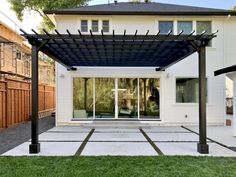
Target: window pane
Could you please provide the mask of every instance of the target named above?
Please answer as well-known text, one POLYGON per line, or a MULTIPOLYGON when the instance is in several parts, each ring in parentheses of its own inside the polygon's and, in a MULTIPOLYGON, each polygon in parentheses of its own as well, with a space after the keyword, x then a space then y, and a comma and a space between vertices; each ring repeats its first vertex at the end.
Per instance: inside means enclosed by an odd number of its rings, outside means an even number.
POLYGON ((179 103, 197 103, 198 101, 198 79, 196 78, 181 78, 176 79, 176 102, 179 103))
POLYGON ((95 93, 96 97, 95 102, 96 100, 95 107, 95 112, 96 118, 114 118, 115 116, 115 79, 111 78, 96 78, 95 81, 95 93))
POLYGON ((190 34, 192 31, 192 22, 190 21, 179 21, 178 24, 178 31, 179 33, 182 29, 183 30, 183 34, 190 34))
POLYGON ((137 118, 138 114, 138 79, 130 78, 122 78, 118 79, 118 114, 119 118, 137 118))
POLYGON ((81 32, 87 32, 88 30, 88 21, 86 20, 81 20, 81 32))
MULTIPOLYGON (((176 81, 176 102, 179 103, 195 103, 199 102, 199 88, 198 83, 199 85, 198 78, 177 78, 176 81)), ((207 83, 206 84, 207 86, 207 83)), ((206 96, 207 98, 207 95, 206 96)))
POLYGON ((154 118, 158 119, 160 115, 160 104, 159 97, 160 81, 159 79, 149 78, 140 78, 139 81, 139 92, 140 98, 139 96, 140 104, 140 118, 150 119, 154 119, 154 118))
POLYGON ((98 20, 92 20, 92 31, 94 32, 98 32, 98 20))
POLYGON ((205 29, 207 32, 207 34, 211 34, 212 32, 211 21, 198 21, 197 24, 197 34, 201 34, 205 29))
POLYGON ((93 79, 91 78, 74 78, 73 81, 73 118, 92 118, 93 116, 93 79))
POLYGON ((173 22, 171 21, 159 21, 159 27, 160 33, 164 34, 163 33, 165 34, 169 32, 171 29, 173 34, 173 22))
MULTIPOLYGON (((205 33, 210 34, 212 33, 212 28, 211 21, 198 21, 197 24, 197 34, 201 34, 204 30, 208 31, 205 33)), ((212 41, 210 41, 208 45, 208 46, 212 46, 212 41)))
POLYGON ((108 20, 104 20, 103 23, 103 32, 109 32, 109 21, 108 20))

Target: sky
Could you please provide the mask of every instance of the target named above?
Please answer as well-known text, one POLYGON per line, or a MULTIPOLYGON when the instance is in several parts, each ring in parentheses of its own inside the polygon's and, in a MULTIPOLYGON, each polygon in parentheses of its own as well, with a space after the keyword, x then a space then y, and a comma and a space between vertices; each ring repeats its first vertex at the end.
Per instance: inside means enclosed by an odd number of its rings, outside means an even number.
MULTIPOLYGON (((2 21, 13 29, 18 31, 19 28, 21 28, 28 32, 30 32, 32 28, 35 29, 39 26, 41 21, 41 17, 36 13, 32 12, 26 12, 24 15, 24 20, 21 22, 19 21, 12 10, 10 9, 10 5, 7 0, 0 0, 0 20, 2 21), (5 15, 9 17, 10 18, 6 18, 5 15)), ((236 0, 151 0, 154 2, 169 3, 176 4, 189 5, 203 7, 218 8, 225 9, 229 9, 236 5, 236 0)), ((114 2, 114 0, 91 0, 88 5, 100 4, 104 4, 109 2, 112 3, 114 2)), ((118 2, 126 2, 129 0, 118 0, 118 2)))

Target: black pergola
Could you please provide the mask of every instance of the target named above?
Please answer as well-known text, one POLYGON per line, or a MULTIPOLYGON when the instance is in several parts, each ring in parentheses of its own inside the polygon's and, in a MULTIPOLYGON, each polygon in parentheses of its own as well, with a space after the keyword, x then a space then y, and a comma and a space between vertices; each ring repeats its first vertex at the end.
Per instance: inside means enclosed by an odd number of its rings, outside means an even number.
POLYGON ((32 46, 32 126, 31 135, 32 137, 29 149, 30 153, 36 153, 40 152, 40 145, 38 139, 38 52, 40 51, 46 54, 57 62, 63 65, 71 72, 75 71, 77 66, 89 66, 100 67, 104 66, 113 67, 155 67, 157 71, 162 71, 197 51, 199 55, 199 135, 198 152, 205 154, 209 152, 206 134, 206 52, 206 47, 211 40, 216 37, 215 33, 211 34, 207 34, 205 31, 198 35, 194 35, 195 31, 189 34, 183 34, 183 30, 177 35, 173 35, 171 30, 168 34, 162 34, 158 31, 156 35, 149 35, 149 30, 143 35, 139 35, 137 30, 133 35, 127 35, 125 30, 123 34, 116 35, 114 30, 112 34, 106 35, 101 30, 101 33, 95 35, 90 30, 90 35, 84 35, 78 30, 78 34, 72 34, 68 29, 66 34, 61 34, 56 29, 54 34, 49 34, 45 29, 43 34, 39 34, 33 30, 34 34, 28 34, 22 30, 23 34, 32 46))

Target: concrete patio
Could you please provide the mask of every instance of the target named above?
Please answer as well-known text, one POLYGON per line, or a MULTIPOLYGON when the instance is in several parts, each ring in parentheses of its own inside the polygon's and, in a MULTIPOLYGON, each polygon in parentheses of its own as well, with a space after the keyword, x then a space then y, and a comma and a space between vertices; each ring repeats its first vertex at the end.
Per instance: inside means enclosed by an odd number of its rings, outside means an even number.
MULTIPOLYGON (((152 127, 145 126, 141 128, 137 126, 131 127, 105 127, 99 126, 95 127, 83 126, 66 126, 62 127, 55 127, 39 135, 39 139, 41 144, 41 152, 36 155, 43 156, 71 156, 75 155, 90 156, 104 156, 108 155, 115 156, 146 156, 169 155, 180 155, 201 156, 197 151, 198 134, 197 136, 198 128, 196 127, 176 127, 178 126, 168 127, 164 126, 152 127)), ((229 127, 215 126, 208 126, 208 142, 210 149, 210 154, 207 156, 215 156, 236 157, 236 152, 234 152, 236 145, 236 137, 232 137, 232 129, 229 127)), ((33 155, 28 153, 29 149, 30 139, 28 141, 10 150, 2 155, 7 156, 24 156, 33 155)))

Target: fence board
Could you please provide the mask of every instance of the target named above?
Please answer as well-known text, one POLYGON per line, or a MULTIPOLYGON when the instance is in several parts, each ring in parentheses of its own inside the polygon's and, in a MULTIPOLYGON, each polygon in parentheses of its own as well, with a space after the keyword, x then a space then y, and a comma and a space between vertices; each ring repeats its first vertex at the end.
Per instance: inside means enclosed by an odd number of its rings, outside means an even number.
MULTIPOLYGON (((0 81, 0 128, 5 128, 13 125, 18 123, 30 120, 31 110, 31 83, 27 82, 7 79, 4 81, 0 81)), ((39 85, 39 112, 43 113, 44 112, 55 109, 55 88, 51 86, 39 85)))

